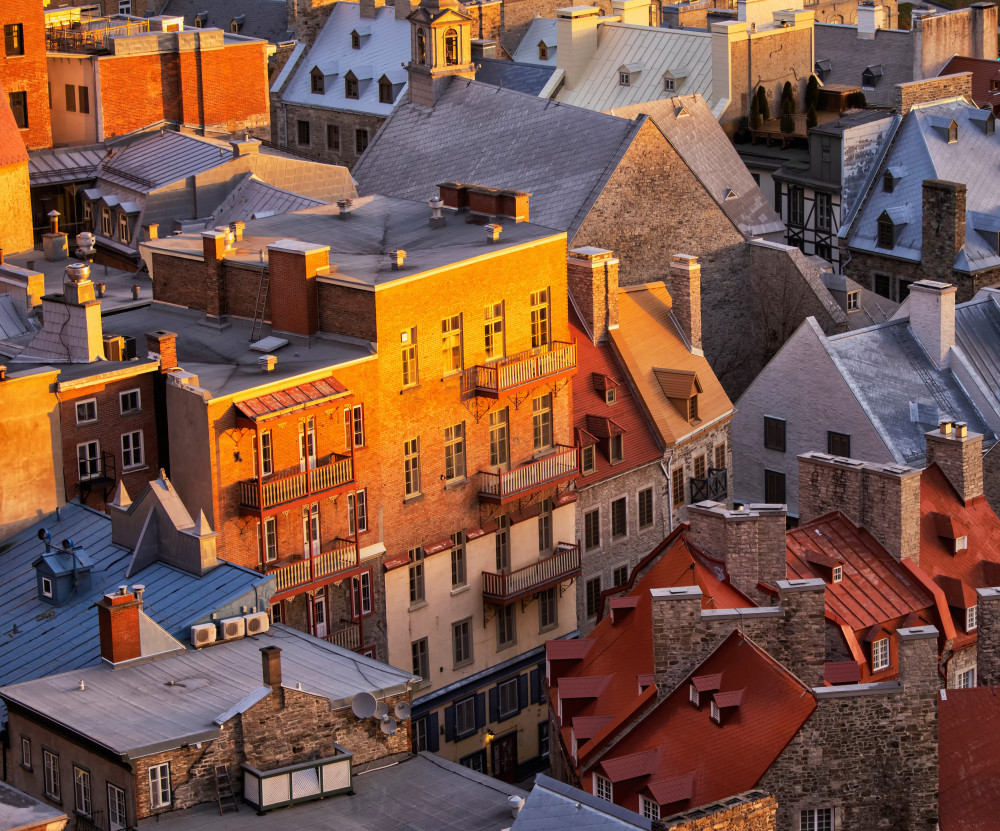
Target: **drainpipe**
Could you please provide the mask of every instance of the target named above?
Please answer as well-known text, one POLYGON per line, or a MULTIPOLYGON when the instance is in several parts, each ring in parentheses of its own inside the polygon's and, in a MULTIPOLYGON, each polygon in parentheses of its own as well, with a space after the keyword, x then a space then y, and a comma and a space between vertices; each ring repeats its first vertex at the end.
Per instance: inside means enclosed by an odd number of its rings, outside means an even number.
POLYGON ((669 471, 669 465, 672 464, 673 456, 673 450, 670 454, 665 465, 663 460, 660 461, 660 467, 663 472, 667 482, 667 509, 666 513, 667 519, 667 536, 674 530, 672 511, 673 511, 673 498, 671 477, 669 471))

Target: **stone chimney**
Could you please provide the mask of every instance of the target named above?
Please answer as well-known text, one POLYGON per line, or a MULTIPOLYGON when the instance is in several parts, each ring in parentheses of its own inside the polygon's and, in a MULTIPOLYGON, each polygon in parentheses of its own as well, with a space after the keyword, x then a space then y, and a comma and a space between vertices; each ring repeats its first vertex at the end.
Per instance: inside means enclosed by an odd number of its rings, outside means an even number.
POLYGON ((274 646, 267 646, 260 649, 262 660, 263 685, 276 689, 281 687, 282 683, 281 660, 281 648, 274 646))
POLYGON ((178 366, 176 342, 178 334, 164 330, 146 333, 147 351, 160 355, 160 372, 166 372, 174 369, 178 366))
POLYGON ((650 4, 649 0, 612 0, 612 15, 621 17, 621 23, 647 26, 651 25, 650 4))
POLYGON ((690 506, 688 510, 690 526, 687 538, 713 556, 724 559, 731 583, 751 600, 766 605, 771 597, 758 588, 759 582, 773 587, 787 576, 785 533, 787 512, 784 505, 750 505, 742 510, 730 510, 717 503, 707 501, 690 506))
POLYGON ((938 429, 925 434, 928 465, 935 463, 939 466, 962 500, 967 504, 984 494, 982 434, 970 432, 964 422, 953 424, 948 421, 942 421, 938 429))
POLYGON ((140 611, 142 607, 142 601, 129 591, 127 586, 121 586, 117 593, 107 594, 97 603, 99 620, 101 653, 102 659, 113 665, 141 657, 140 630, 140 611))
POLYGON ((920 470, 893 464, 884 465, 834 457, 827 454, 813 452, 799 456, 799 522, 805 524, 831 511, 839 510, 854 524, 869 531, 895 559, 919 561, 920 535, 920 470))
POLYGON ((231 140, 230 144, 232 148, 234 159, 249 155, 257 155, 262 142, 258 139, 254 139, 247 137, 240 140, 231 140))
MULTIPOLYGON (((966 227, 966 184, 928 178, 923 182, 922 201, 922 226, 921 267, 923 272, 938 279, 950 277, 954 268, 955 258, 965 242, 966 227)), ((958 141, 963 141, 960 129, 958 141)))
POLYGON ((990 2, 977 2, 970 6, 972 17, 972 38, 971 57, 994 60, 998 52, 998 11, 996 3, 990 2))
POLYGON ((874 39, 876 30, 888 27, 888 11, 884 6, 878 3, 868 3, 862 2, 857 5, 857 34, 860 39, 874 39))
POLYGON ((1000 588, 996 587, 977 588, 977 681, 979 686, 995 687, 1000 686, 1000 588))
POLYGON ((929 694, 933 697, 939 688, 938 657, 938 629, 932 625, 896 629, 898 644, 899 678, 905 692, 910 694, 919 693, 929 694))
POLYGON ((579 313, 595 344, 605 342, 609 330, 617 329, 619 324, 618 283, 619 260, 615 259, 611 251, 594 247, 582 247, 569 251, 567 262, 567 280, 569 293, 579 313))
POLYGON ((675 254, 670 265, 672 309, 678 324, 692 351, 696 354, 703 354, 702 347, 701 297, 700 284, 700 265, 697 257, 683 254, 675 254))
POLYGON ((376 18, 378 11, 385 6, 385 0, 360 0, 360 17, 363 19, 372 19, 376 18))
POLYGON ((955 310, 956 288, 947 283, 924 279, 911 284, 908 300, 909 320, 911 329, 936 366, 941 367, 947 365, 949 352, 955 344, 955 310))
POLYGON ((329 246, 321 246, 297 240, 283 239, 266 246, 268 250, 271 306, 271 322, 273 330, 308 336, 317 333, 319 326, 317 275, 330 273, 329 246))
POLYGON ((776 582, 779 593, 779 606, 784 612, 783 622, 776 629, 775 645, 768 644, 769 651, 783 664, 790 669, 808 686, 823 686, 826 655, 826 582, 820 578, 812 579, 780 580, 776 582))
POLYGON ((595 6, 573 6, 555 10, 557 22, 557 68, 563 70, 566 90, 573 90, 583 76, 596 50, 598 42, 598 27, 602 17, 602 10, 595 6))
POLYGON ((659 699, 666 697, 695 666, 690 657, 696 653, 696 640, 701 621, 702 605, 702 592, 697 585, 650 589, 655 682, 659 699))

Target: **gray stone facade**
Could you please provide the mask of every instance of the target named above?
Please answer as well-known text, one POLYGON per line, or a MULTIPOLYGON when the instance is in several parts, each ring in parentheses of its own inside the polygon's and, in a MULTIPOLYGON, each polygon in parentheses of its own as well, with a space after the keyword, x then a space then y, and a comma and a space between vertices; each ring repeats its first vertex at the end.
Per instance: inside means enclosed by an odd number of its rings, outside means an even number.
POLYGON ((383 117, 362 113, 281 103, 279 95, 272 94, 271 142, 328 163, 352 168, 385 120, 383 117), (300 142, 299 122, 307 123, 308 142, 300 142), (366 133, 365 137, 358 136, 360 132, 366 133))

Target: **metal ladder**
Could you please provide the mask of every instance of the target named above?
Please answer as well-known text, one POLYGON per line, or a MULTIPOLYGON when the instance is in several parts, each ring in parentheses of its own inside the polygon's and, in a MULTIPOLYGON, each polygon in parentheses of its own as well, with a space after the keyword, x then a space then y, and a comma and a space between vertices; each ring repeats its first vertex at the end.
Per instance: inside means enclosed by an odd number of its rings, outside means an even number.
POLYGON ((269 287, 269 268, 263 268, 261 274, 261 280, 259 284, 252 325, 251 329, 250 342, 254 342, 259 339, 261 333, 264 320, 265 310, 269 287))
POLYGON ((227 808, 231 807, 238 812, 239 808, 237 798, 234 792, 228 769, 225 765, 215 765, 215 776, 217 795, 220 816, 224 813, 227 808))

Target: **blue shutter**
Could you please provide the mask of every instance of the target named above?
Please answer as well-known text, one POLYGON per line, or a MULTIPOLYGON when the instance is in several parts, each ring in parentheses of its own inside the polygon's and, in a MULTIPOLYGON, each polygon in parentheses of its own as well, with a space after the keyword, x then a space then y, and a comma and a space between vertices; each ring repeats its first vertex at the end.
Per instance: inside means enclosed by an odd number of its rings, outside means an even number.
POLYGON ((531 694, 530 703, 535 704, 540 702, 541 698, 542 671, 541 667, 537 667, 531 670, 530 675, 530 688, 531 694))
POLYGON ((475 697, 475 720, 476 728, 480 729, 486 726, 485 707, 485 693, 478 693, 475 697))
POLYGON ((456 721, 455 708, 453 705, 445 708, 444 712, 445 724, 445 740, 449 742, 455 742, 456 726, 456 721))
POLYGON ((427 748, 429 752, 438 752, 439 748, 439 713, 435 711, 428 714, 427 719, 427 748))
POLYGON ((528 706, 529 702, 528 697, 528 676, 525 674, 520 674, 517 679, 518 693, 518 707, 519 711, 528 706))
POLYGON ((490 722, 496 724, 499 720, 499 700, 498 687, 494 686, 489 689, 489 702, 490 722))

